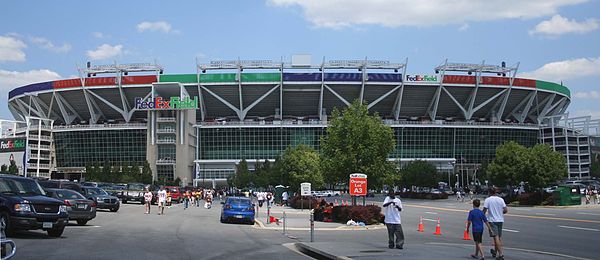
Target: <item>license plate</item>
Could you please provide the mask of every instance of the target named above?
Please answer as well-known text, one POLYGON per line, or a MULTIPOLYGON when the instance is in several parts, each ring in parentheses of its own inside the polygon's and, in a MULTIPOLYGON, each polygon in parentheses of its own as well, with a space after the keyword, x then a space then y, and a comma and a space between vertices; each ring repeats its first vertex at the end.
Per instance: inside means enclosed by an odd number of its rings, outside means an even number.
POLYGON ((51 222, 43 222, 43 228, 51 228, 53 227, 53 223, 51 222))
POLYGON ((78 204, 77 207, 79 209, 85 209, 87 207, 86 204, 78 204))
POLYGON ((243 218, 243 216, 241 215, 236 215, 235 217, 239 219, 243 218))

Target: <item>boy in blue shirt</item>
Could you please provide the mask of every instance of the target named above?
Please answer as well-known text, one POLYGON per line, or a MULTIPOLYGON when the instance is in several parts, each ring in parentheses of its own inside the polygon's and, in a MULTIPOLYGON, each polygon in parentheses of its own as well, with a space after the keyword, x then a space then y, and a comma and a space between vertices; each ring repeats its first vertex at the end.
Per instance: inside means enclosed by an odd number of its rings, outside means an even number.
POLYGON ((483 224, 485 223, 491 233, 491 230, 488 221, 484 213, 479 209, 480 203, 480 199, 474 199, 473 202, 473 210, 470 211, 468 216, 467 231, 468 232, 471 225, 473 226, 472 230, 473 238, 475 245, 475 254, 471 254, 471 257, 475 259, 484 259, 482 244, 483 224))

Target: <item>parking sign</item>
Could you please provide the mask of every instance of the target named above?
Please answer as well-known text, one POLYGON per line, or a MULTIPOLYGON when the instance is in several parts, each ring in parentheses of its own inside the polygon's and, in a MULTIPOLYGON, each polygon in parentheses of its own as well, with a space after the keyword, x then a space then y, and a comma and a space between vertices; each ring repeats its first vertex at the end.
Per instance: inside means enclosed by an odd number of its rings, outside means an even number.
POLYGON ((366 196, 367 192, 367 174, 354 173, 350 175, 350 183, 349 187, 350 195, 353 196, 366 196))
POLYGON ((301 183, 301 196, 310 196, 311 194, 311 183, 301 183))

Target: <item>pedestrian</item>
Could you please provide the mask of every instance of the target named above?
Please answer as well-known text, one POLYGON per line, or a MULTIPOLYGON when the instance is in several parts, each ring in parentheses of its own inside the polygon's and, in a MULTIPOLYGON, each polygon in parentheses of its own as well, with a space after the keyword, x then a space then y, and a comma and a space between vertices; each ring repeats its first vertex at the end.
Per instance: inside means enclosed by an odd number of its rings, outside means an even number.
POLYGON ((283 205, 288 206, 288 202, 289 196, 287 191, 284 191, 282 194, 282 201, 283 205))
POLYGON ((265 193, 261 192, 258 192, 257 194, 257 198, 259 207, 262 207, 265 199, 265 193))
POLYGON ((596 203, 599 204, 600 204, 600 195, 597 188, 595 187, 594 186, 593 192, 595 200, 596 203))
POLYGON ((199 207, 202 193, 200 190, 197 190, 195 195, 196 197, 195 199, 196 207, 199 207))
POLYGON ((459 187, 457 190, 456 188, 457 200, 457 201, 461 201, 461 199, 464 203, 464 198, 463 198, 461 189, 459 187))
POLYGON ((164 213, 164 209, 166 205, 167 197, 167 193, 164 187, 161 187, 159 191, 158 192, 158 199, 159 211, 158 215, 163 215, 164 213))
POLYGON ((490 197, 486 198, 484 202, 484 206, 483 213, 487 215, 491 231, 490 235, 494 241, 494 249, 490 249, 492 256, 503 260, 504 258, 502 247, 502 229, 504 221, 503 215, 508 213, 507 207, 503 199, 497 196, 495 187, 490 190, 490 197))
POLYGON ((205 197, 206 202, 205 204, 205 208, 210 209, 212 206, 212 201, 213 197, 212 192, 209 191, 211 190, 208 190, 205 197))
POLYGON ((189 191, 185 191, 183 195, 184 209, 185 210, 187 209, 189 205, 190 195, 189 191))
POLYGON ((265 198, 267 203, 267 207, 269 207, 269 208, 273 206, 273 196, 271 192, 269 192, 266 194, 266 198, 265 198))
POLYGON ((146 186, 144 195, 145 205, 145 214, 150 214, 151 204, 153 196, 152 192, 150 192, 148 186, 147 188, 146 186))
POLYGON ((479 208, 480 206, 480 199, 474 199, 472 203, 473 203, 473 209, 468 213, 467 232, 472 224, 472 229, 473 239, 475 243, 475 254, 471 254, 470 256, 475 259, 484 259, 484 253, 482 244, 483 226, 484 222, 488 229, 491 233, 491 228, 485 215, 479 208))
POLYGON ((386 225, 388 232, 388 246, 390 249, 395 248, 399 249, 403 249, 404 241, 404 236, 401 223, 401 217, 400 213, 402 210, 402 204, 400 199, 395 197, 395 194, 393 190, 389 190, 388 195, 385 199, 383 203, 384 213, 385 217, 384 222, 386 225))

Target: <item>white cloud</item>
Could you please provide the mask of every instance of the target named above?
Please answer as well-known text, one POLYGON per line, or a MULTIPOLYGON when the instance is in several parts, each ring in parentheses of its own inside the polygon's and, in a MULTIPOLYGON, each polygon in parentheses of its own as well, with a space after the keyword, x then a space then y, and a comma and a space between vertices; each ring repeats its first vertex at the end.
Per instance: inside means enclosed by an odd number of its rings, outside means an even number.
POLYGON ((317 27, 341 28, 364 24, 369 25, 379 25, 387 27, 416 26, 426 26, 452 24, 462 24, 470 22, 489 21, 507 19, 529 19, 556 14, 559 7, 580 4, 588 0, 488 0, 484 1, 474 0, 425 0, 421 1, 399 0, 331 0, 327 1, 317 0, 267 0, 268 5, 280 7, 300 6, 306 19, 317 27))
POLYGON ((469 24, 466 23, 464 24, 461 26, 460 26, 458 30, 461 31, 465 31, 469 29, 469 24))
POLYGON ((71 45, 67 43, 65 43, 61 46, 55 46, 52 41, 42 37, 30 37, 30 41, 35 44, 39 46, 41 48, 55 52, 61 53, 65 53, 70 51, 71 49, 71 45))
POLYGON ((16 38, 9 36, 0 36, 0 62, 7 61, 26 61, 26 56, 22 49, 26 48, 28 46, 24 42, 16 38))
POLYGON ((600 111, 596 110, 575 110, 577 111, 573 111, 569 112, 569 117, 576 117, 587 116, 591 116, 593 120, 594 119, 600 119, 600 111))
POLYGON ((95 60, 103 60, 111 58, 122 55, 123 51, 123 46, 119 44, 119 45, 112 46, 108 44, 103 44, 100 46, 95 50, 89 50, 87 51, 87 55, 90 59, 95 60))
POLYGON ((15 71, 0 70, 0 98, 6 100, 8 92, 18 87, 38 82, 49 81, 59 79, 62 77, 57 73, 46 69, 41 69, 39 70, 33 70, 21 72, 15 71))
POLYGON ((519 74, 520 77, 532 78, 551 81, 556 81, 592 76, 600 76, 600 56, 595 58, 581 58, 548 63, 537 69, 531 72, 527 72, 519 74))
POLYGON ((585 99, 600 100, 600 91, 593 90, 591 91, 581 91, 575 92, 572 96, 575 98, 581 99, 585 99))
POLYGON ((151 31, 161 31, 165 33, 167 33, 171 32, 172 28, 171 24, 167 22, 163 21, 151 22, 145 21, 138 24, 137 23, 137 28, 138 32, 151 31))
POLYGON ((102 34, 104 33, 98 32, 93 32, 92 35, 94 38, 102 39, 107 37, 107 35, 102 34))
POLYGON ((533 29, 528 32, 531 34, 543 34, 551 36, 556 36, 568 33, 577 33, 581 34, 596 30, 599 26, 597 19, 588 19, 582 22, 578 22, 574 20, 569 20, 559 15, 555 15, 549 20, 543 21, 536 25, 533 29))

